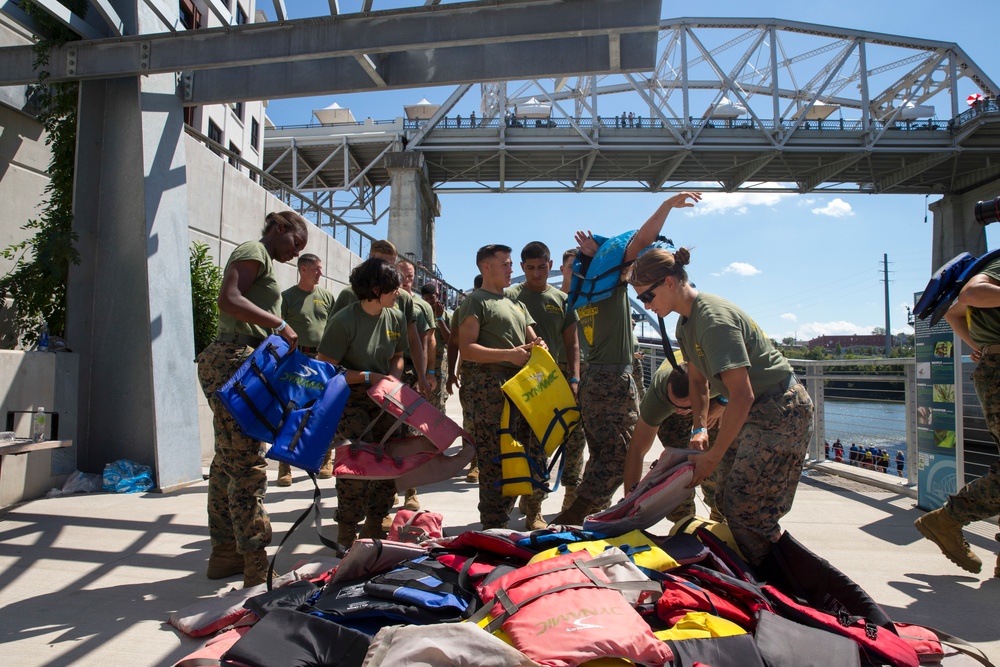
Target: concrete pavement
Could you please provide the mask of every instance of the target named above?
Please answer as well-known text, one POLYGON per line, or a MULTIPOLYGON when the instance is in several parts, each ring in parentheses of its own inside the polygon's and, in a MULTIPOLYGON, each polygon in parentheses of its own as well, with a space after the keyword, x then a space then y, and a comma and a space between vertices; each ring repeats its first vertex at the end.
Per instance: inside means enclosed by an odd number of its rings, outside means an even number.
MULTIPOLYGON (((203 577, 209 551, 205 509, 205 481, 170 494, 90 494, 31 501, 0 515, 0 663, 28 667, 72 665, 171 665, 203 642, 185 637, 165 622, 171 612, 240 584, 242 578, 214 582, 203 577)), ((893 619, 934 626, 975 643, 1000 665, 1000 622, 997 617, 1000 579, 992 577, 997 545, 993 538, 997 526, 981 522, 967 531, 969 541, 985 562, 983 574, 971 576, 950 563, 933 544, 921 538, 911 524, 921 513, 903 489, 883 489, 829 475, 820 468, 805 473, 792 510, 782 526, 865 588, 893 619)), ((477 488, 460 477, 419 490, 423 507, 443 513, 447 534, 478 527, 477 488)), ((277 543, 312 498, 312 483, 301 473, 290 488, 269 487, 267 501, 277 543)), ((279 555, 278 570, 286 570, 303 556, 331 554, 320 546, 310 525, 301 526, 279 555)), ((324 520, 330 535, 335 535, 333 480, 324 480, 324 520)), ((552 516, 561 507, 561 490, 544 501, 546 516, 552 516)), ((670 525, 664 521, 651 531, 666 535, 670 525)), ((520 514, 515 510, 512 525, 520 527, 520 514)))

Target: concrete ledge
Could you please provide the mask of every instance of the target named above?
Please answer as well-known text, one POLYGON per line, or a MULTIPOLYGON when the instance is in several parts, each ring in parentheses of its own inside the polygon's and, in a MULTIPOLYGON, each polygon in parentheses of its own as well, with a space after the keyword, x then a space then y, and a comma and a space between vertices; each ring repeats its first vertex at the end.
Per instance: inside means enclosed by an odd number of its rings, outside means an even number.
POLYGON ((815 470, 863 483, 915 499, 917 498, 917 486, 908 484, 907 479, 884 473, 862 469, 846 464, 825 460, 811 460, 806 462, 804 468, 808 470, 815 470))

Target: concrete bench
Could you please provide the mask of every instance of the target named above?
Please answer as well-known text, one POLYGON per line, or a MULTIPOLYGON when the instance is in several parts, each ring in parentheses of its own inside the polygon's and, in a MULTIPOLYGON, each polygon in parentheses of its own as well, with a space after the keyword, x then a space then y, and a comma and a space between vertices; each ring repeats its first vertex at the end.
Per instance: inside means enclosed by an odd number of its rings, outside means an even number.
POLYGON ((73 443, 71 440, 48 440, 37 442, 27 439, 18 439, 10 442, 0 443, 0 466, 2 466, 3 456, 25 454, 31 452, 71 447, 73 443))

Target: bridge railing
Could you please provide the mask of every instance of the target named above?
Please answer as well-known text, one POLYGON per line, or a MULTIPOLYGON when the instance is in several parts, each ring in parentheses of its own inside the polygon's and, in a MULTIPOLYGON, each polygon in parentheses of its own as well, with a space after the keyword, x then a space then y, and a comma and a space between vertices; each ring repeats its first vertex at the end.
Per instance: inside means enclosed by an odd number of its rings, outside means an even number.
MULTIPOLYGON (((915 358, 871 359, 850 360, 789 360, 798 378, 807 389, 814 403, 814 421, 808 457, 812 460, 833 458, 833 450, 828 458, 824 443, 833 444, 839 437, 845 449, 844 460, 848 463, 848 451, 852 443, 888 450, 891 462, 885 474, 897 476, 896 451, 903 451, 905 459, 903 474, 909 484, 916 484, 916 389, 915 358)), ((639 348, 644 354, 642 364, 647 387, 654 370, 664 362, 663 350, 658 342, 640 342, 639 348)))
MULTIPOLYGON (((543 119, 514 117, 486 119, 455 116, 442 118, 434 128, 442 130, 463 130, 498 129, 503 125, 512 130, 538 130, 582 128, 587 129, 599 128, 610 130, 684 130, 689 129, 762 130, 790 130, 796 125, 796 120, 782 119, 776 122, 770 119, 764 119, 759 122, 751 118, 717 118, 709 119, 655 118, 636 116, 629 118, 600 116, 596 119, 590 117, 568 118, 564 117, 543 119)), ((946 130, 956 126, 949 121, 936 119, 920 119, 887 123, 875 120, 872 129, 880 130, 888 126, 890 130, 909 131, 946 130)), ((861 132, 864 128, 861 120, 840 119, 804 120, 798 130, 861 132)), ((424 128, 428 121, 416 120, 404 120, 404 129, 416 130, 424 128)))

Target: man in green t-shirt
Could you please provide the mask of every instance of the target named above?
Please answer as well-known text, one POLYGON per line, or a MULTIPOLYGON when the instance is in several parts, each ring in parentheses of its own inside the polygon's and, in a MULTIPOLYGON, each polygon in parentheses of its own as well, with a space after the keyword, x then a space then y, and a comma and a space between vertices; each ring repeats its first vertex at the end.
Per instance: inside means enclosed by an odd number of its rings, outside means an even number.
MULTIPOLYGON (((429 304, 413 293, 415 265, 409 259, 399 259, 396 264, 403 278, 399 293, 406 293, 412 300, 416 322, 416 326, 421 354, 413 354, 409 349, 404 354, 404 371, 402 380, 412 387, 418 388, 419 373, 416 364, 423 364, 422 370, 427 382, 428 390, 424 395, 429 401, 437 387, 436 371, 433 365, 435 359, 433 342, 436 319, 429 304)), ((415 511, 421 508, 415 488, 406 489, 404 505, 405 509, 415 511)))
MULTIPOLYGON (((581 525, 587 515, 608 505, 614 492, 623 480, 627 444, 631 439, 638 416, 638 394, 632 371, 634 356, 632 318, 624 276, 608 297, 577 309, 585 337, 590 346, 582 375, 579 396, 589 455, 584 475, 572 504, 551 520, 553 524, 581 525)), ((628 242, 622 257, 622 265, 628 267, 641 252, 656 240, 669 213, 678 204, 677 196, 663 202, 628 242)), ((599 245, 592 233, 580 230, 575 236, 585 267, 598 251, 599 245)))
MULTIPOLYGON (((972 348, 971 360, 977 363, 972 375, 972 381, 985 416, 986 425, 995 443, 1000 443, 1000 260, 995 260, 967 282, 954 304, 945 315, 945 319, 960 338, 972 348)), ((974 521, 987 519, 1000 513, 1000 462, 994 461, 985 474, 966 485, 948 499, 944 506, 921 517, 914 524, 923 536, 935 543, 949 559, 967 571, 979 573, 982 566, 981 559, 972 551, 962 532, 962 527, 974 521)), ((995 564, 994 576, 1000 577, 1000 555, 995 564)))
MULTIPOLYGON (((511 248, 503 245, 486 245, 478 251, 476 261, 483 278, 483 287, 469 295, 460 310, 459 341, 462 364, 460 393, 463 403, 475 416, 474 437, 479 465, 479 511, 483 529, 506 528, 514 499, 502 495, 499 427, 505 400, 501 386, 529 361, 532 347, 545 344, 532 329, 533 321, 523 305, 505 297, 503 291, 509 285, 512 272, 511 248)), ((512 410, 510 427, 517 441, 523 444, 537 463, 545 459, 538 456, 538 447, 531 448, 528 425, 517 410, 512 410)))
MULTIPOLYGON (((446 349, 451 336, 450 320, 451 316, 439 298, 437 284, 432 281, 421 286, 421 296, 430 306, 434 315, 436 324, 434 331, 433 366, 438 384, 437 388, 433 393, 432 404, 441 411, 445 412, 447 397, 447 378, 446 349)), ((429 360, 428 366, 432 366, 429 360)))
MULTIPOLYGON (((299 278, 298 283, 282 292, 281 309, 281 316, 299 335, 298 349, 311 357, 315 357, 320 340, 321 341, 329 313, 334 301, 333 294, 318 284, 322 276, 322 262, 319 257, 313 254, 302 254, 298 259, 297 265, 299 278)), ((292 485, 291 467, 286 463, 279 463, 277 485, 282 487, 292 485)), ((324 459, 319 475, 324 478, 332 478, 332 457, 329 451, 324 459)))
MULTIPOLYGON (((460 382, 459 347, 460 337, 459 324, 464 316, 467 302, 466 294, 462 293, 462 299, 452 315, 451 322, 451 334, 448 341, 446 353, 448 370, 446 389, 449 395, 454 394, 456 388, 460 382)), ((474 434, 474 415, 460 392, 459 396, 463 415, 463 429, 470 434, 474 434)), ((478 458, 474 454, 465 482, 478 484, 479 478, 478 458)), ((481 289, 483 282, 482 274, 476 274, 473 283, 473 290, 481 289)))
MULTIPOLYGON (((505 289, 506 296, 523 304, 535 323, 534 328, 546 343, 550 353, 567 379, 575 396, 579 385, 580 363, 576 312, 568 310, 566 294, 550 285, 548 280, 552 267, 549 248, 543 243, 535 241, 527 244, 521 251, 521 265, 526 281, 505 289)), ((519 506, 525 516, 526 527, 530 530, 545 528, 547 524, 541 516, 541 507, 545 494, 537 490, 529 497, 524 497, 519 506)), ((568 506, 567 497, 571 503, 579 483, 580 469, 566 471, 565 466, 562 479, 565 489, 564 504, 568 506)), ((567 449, 579 448, 582 454, 583 439, 582 426, 577 426, 566 445, 567 449)))

